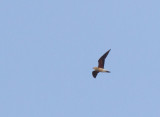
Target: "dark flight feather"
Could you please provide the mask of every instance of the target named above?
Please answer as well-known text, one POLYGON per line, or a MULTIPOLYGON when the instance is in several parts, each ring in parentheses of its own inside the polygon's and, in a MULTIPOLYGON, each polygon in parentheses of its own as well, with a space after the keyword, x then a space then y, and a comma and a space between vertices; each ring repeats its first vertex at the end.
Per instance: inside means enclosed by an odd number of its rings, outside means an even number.
POLYGON ((92 74, 95 79, 96 77, 99 72, 97 71, 93 71, 92 74))
POLYGON ((109 50, 102 56, 101 57, 98 61, 99 65, 97 66, 100 68, 104 68, 105 59, 109 53, 111 49, 109 50))

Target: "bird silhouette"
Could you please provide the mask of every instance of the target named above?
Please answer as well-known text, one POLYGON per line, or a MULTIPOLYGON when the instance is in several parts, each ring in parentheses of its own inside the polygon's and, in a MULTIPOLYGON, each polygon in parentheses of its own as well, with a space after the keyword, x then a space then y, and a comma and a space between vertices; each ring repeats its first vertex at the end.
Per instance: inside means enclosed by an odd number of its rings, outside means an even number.
POLYGON ((109 49, 103 56, 102 55, 98 61, 98 67, 93 67, 94 71, 93 70, 92 74, 95 79, 97 75, 99 72, 105 72, 109 73, 111 72, 105 69, 104 70, 104 66, 105 60, 111 49, 109 49))

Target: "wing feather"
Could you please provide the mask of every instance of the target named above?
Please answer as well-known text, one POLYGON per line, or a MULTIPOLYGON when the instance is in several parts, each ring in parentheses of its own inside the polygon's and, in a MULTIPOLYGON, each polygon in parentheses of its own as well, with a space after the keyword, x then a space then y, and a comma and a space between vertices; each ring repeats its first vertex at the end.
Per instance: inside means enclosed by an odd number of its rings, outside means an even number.
POLYGON ((96 77, 99 72, 95 71, 93 71, 92 74, 95 79, 96 77))
POLYGON ((102 56, 101 57, 98 61, 99 65, 97 66, 100 68, 104 68, 105 59, 109 53, 111 49, 109 50, 102 56))

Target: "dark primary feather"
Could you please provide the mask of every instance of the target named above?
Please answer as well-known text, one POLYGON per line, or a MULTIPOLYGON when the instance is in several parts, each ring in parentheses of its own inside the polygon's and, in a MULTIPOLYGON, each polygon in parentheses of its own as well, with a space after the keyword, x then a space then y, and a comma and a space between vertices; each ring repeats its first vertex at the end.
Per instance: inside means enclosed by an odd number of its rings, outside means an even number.
POLYGON ((96 77, 99 72, 95 71, 93 71, 92 74, 95 79, 96 77))
POLYGON ((109 53, 111 49, 109 50, 102 56, 101 57, 98 61, 99 65, 97 66, 100 68, 104 68, 105 59, 109 53))

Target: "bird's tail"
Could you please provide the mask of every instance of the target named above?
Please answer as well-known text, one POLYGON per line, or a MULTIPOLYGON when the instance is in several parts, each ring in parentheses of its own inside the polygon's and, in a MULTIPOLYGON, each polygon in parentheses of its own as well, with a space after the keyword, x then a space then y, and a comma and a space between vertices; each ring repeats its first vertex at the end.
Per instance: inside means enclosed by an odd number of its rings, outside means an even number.
POLYGON ((105 72, 110 73, 112 72, 106 70, 105 72))

